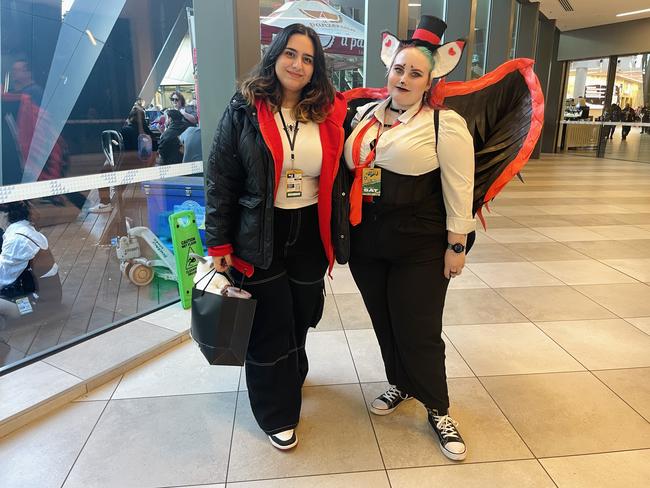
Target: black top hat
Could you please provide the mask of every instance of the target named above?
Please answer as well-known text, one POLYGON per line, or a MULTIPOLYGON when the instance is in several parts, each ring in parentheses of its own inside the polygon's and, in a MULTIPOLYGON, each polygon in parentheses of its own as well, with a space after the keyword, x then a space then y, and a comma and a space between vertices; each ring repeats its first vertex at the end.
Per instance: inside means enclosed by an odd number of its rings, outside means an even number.
POLYGON ((412 41, 417 45, 430 48, 433 52, 439 47, 443 35, 448 25, 443 20, 433 16, 427 15, 423 15, 412 37, 412 41))
POLYGON ((399 45, 412 45, 426 48, 432 52, 434 60, 434 67, 431 73, 431 78, 438 78, 444 76, 453 70, 460 60, 466 42, 461 39, 441 44, 441 39, 448 25, 442 19, 428 15, 423 15, 411 39, 401 40, 389 32, 383 32, 381 59, 387 67, 391 66, 394 57, 397 52, 399 45))

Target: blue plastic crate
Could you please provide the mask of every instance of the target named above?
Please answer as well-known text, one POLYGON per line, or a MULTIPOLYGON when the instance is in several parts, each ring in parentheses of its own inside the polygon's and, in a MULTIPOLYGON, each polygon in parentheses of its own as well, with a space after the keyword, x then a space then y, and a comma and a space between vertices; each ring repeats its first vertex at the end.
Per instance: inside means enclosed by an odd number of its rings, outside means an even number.
POLYGON ((175 212, 182 210, 194 210, 202 241, 205 248, 205 205, 204 180, 202 176, 184 176, 142 183, 143 189, 147 197, 147 209, 150 229, 165 243, 168 248, 172 249, 171 237, 168 222, 168 216, 175 212))

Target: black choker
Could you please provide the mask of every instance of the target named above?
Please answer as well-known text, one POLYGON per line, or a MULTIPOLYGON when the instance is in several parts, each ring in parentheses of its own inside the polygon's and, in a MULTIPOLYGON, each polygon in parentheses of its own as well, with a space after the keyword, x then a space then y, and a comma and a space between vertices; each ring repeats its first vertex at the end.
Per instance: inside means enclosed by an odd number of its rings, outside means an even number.
POLYGON ((391 106, 393 105, 389 105, 388 109, 389 108, 392 112, 395 112, 401 115, 402 114, 407 110, 400 109, 396 109, 391 106))

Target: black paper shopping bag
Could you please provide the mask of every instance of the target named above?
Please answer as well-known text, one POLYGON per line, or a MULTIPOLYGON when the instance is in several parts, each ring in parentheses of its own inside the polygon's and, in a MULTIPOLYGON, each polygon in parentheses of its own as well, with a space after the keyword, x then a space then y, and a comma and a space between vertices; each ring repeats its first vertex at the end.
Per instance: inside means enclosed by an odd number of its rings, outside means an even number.
MULTIPOLYGON (((222 295, 205 291, 209 284, 200 284, 201 278, 192 291, 191 328, 192 338, 199 346, 202 353, 211 365, 220 365, 243 366, 245 361, 256 305, 256 299, 222 295)), ((240 295, 246 294, 232 285, 233 294, 240 295)), ((216 270, 210 279, 215 276, 216 270)))

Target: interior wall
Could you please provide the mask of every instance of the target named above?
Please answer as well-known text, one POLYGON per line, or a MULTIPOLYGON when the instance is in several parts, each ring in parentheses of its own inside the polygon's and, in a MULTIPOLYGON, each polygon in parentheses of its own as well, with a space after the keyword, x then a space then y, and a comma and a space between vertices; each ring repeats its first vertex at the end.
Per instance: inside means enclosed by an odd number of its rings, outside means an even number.
POLYGON ((621 55, 632 54, 650 51, 650 18, 569 31, 561 32, 557 60, 562 61, 601 57, 607 57, 611 55, 621 55))

